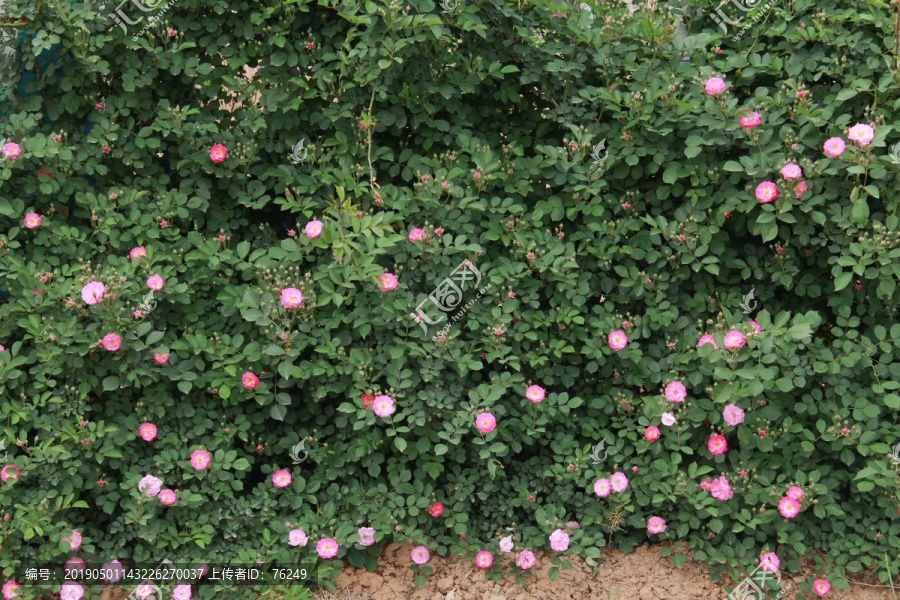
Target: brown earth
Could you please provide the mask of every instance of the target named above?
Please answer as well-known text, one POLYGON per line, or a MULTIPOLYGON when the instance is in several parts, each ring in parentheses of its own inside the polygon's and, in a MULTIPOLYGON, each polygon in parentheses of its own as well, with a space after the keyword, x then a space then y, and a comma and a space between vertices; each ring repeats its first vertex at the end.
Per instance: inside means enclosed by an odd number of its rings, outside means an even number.
MULTIPOLYGON (((487 579, 473 561, 459 557, 443 558, 433 554, 428 564, 434 571, 423 588, 418 588, 414 581, 415 574, 409 569, 411 544, 385 546, 375 573, 349 567, 344 570, 336 582, 335 595, 315 594, 322 600, 330 600, 330 596, 343 600, 650 600, 726 600, 725 582, 712 583, 708 576, 708 565, 687 557, 683 568, 675 568, 668 558, 660 557, 660 546, 643 545, 627 555, 617 550, 603 549, 603 563, 594 569, 579 557, 566 557, 574 567, 569 570, 562 570, 559 578, 552 582, 546 573, 551 566, 549 553, 535 553, 538 562, 532 569, 534 575, 523 588, 515 584, 513 577, 505 574, 500 583, 487 579)), ((890 600, 891 588, 876 585, 877 579, 870 577, 871 583, 852 583, 848 590, 832 590, 825 596, 826 600, 890 600)), ((790 584, 783 598, 819 598, 811 593, 803 595, 799 587, 800 583, 817 574, 810 564, 804 564, 803 572, 793 577, 785 575, 782 581, 790 584)), ((510 555, 504 555, 502 563, 508 563, 510 555)), ((744 596, 746 600, 756 600, 755 596, 744 596)))

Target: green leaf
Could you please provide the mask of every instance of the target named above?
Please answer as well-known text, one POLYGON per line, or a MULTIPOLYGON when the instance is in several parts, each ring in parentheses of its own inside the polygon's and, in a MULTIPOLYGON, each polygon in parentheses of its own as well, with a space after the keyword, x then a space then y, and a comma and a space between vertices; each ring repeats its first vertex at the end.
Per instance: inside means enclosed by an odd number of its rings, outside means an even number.
POLYGON ((851 215, 852 220, 859 224, 864 224, 868 221, 869 215, 869 208, 865 197, 861 197, 852 204, 851 215))
POLYGON ((271 405, 269 413, 271 418, 275 419, 279 421, 283 421, 287 413, 287 407, 278 403, 271 405))
POLYGON ((250 468, 250 464, 248 460, 244 458, 239 458, 232 463, 232 467, 236 470, 247 470, 250 468))
POLYGON ((406 440, 398 436, 394 440, 394 444, 400 452, 405 452, 406 448, 407 448, 407 444, 406 440))
POLYGON ((847 286, 851 281, 853 276, 853 272, 843 272, 835 277, 835 292, 839 291, 847 286))
POLYGON ((103 379, 103 387, 104 391, 111 391, 119 388, 120 382, 119 377, 115 376, 110 376, 103 379))

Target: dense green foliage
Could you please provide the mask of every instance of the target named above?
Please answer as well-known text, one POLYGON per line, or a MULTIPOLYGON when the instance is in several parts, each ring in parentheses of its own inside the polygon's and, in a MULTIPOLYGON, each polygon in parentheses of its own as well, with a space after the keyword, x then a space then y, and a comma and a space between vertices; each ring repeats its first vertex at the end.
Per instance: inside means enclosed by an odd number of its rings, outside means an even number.
MULTIPOLYGON (((603 3, 585 11, 551 4, 461 0, 450 13, 428 0, 396 4, 225 0, 173 0, 161 21, 133 40, 145 21, 124 31, 101 9, 83 2, 7 0, 5 13, 25 19, 15 46, 25 73, 16 103, 6 102, 0 137, 21 147, 21 155, 0 162, 0 287, 11 294, 0 310, 0 435, 20 476, 0 486, 0 571, 8 578, 14 560, 62 562, 74 553, 89 561, 312 562, 374 567, 378 544, 408 540, 438 553, 496 551, 499 538, 513 532, 517 549, 549 549, 548 535, 570 520, 579 522, 568 551, 597 559, 602 547, 675 539, 720 573, 750 571, 764 551, 776 552, 788 573, 813 554, 832 587, 867 568, 900 572, 899 468, 889 457, 898 435, 900 325, 896 325, 899 269, 896 126, 900 113, 898 5, 853 0, 824 8, 808 0, 768 8, 738 39, 695 9, 678 36, 668 11, 603 3), (423 327, 409 316, 467 258, 477 267, 480 283, 462 286, 463 318, 423 327), (137 482, 150 473, 178 495, 174 505, 141 497, 137 482), (628 476, 628 490, 598 498, 593 483, 620 470, 628 476), (776 506, 792 484, 804 490, 800 514, 785 520, 776 506), (397 412, 384 418, 363 406, 361 394, 392 396, 397 412), (808 189, 798 198, 779 170, 789 162, 800 166, 808 189), (720 502, 698 485, 724 474, 735 494, 720 502), (341 546, 331 562, 316 558, 315 541, 331 537, 341 546), (865 147, 848 139, 848 128, 871 123, 875 138, 865 147), (89 306, 80 292, 92 280, 106 285, 104 300, 89 306), (742 425, 725 425, 722 409, 732 402, 747 413, 742 425), (685 383, 685 402, 668 402, 662 391, 672 380, 685 383), (775 202, 757 201, 754 190, 766 180, 779 187, 775 202), (302 291, 302 306, 287 310, 279 300, 285 287, 302 291), (58 539, 74 526, 85 540, 73 553, 58 539), (744 347, 724 350, 722 337, 733 329, 747 336, 744 347), (377 544, 367 549, 356 543, 358 527, 373 526, 377 544), (728 451, 714 456, 706 447, 712 433, 726 435, 728 451), (844 154, 827 158, 822 147, 833 136, 846 140, 844 154), (482 434, 473 422, 482 411, 496 416, 496 429, 482 434), (210 467, 195 471, 188 459, 200 448, 212 456, 210 467), (288 546, 288 532, 300 526, 310 538, 307 546, 288 546), (726 91, 710 96, 703 88, 710 77, 724 78, 726 91), (616 352, 607 341, 612 331, 625 332, 629 342, 616 352), (296 465, 289 454, 303 439, 309 458, 296 465), (524 397, 529 384, 547 390, 539 404, 524 397), (738 125, 749 109, 762 117, 752 130, 738 125), (664 534, 648 533, 650 516, 666 519, 664 534), (378 276, 396 274, 397 289, 381 291, 378 276), (137 433, 145 421, 159 428, 149 443, 137 433), (118 351, 97 344, 108 333, 121 337, 118 351), (163 277, 164 287, 147 298, 149 276, 163 277), (325 224, 314 240, 303 232, 311 219, 325 224), (272 485, 277 470, 292 474, 289 487, 272 485), (228 149, 224 162, 210 160, 216 143, 228 149), (256 389, 241 385, 246 371, 260 377, 256 389), (661 428, 658 441, 643 438, 648 425, 661 428), (435 500, 445 507, 439 518, 425 511, 435 500), (424 241, 408 241, 413 228, 424 229, 424 241), (41 216, 40 227, 24 226, 30 213, 41 216), (740 309, 752 288, 751 314, 740 309), (260 68, 249 81, 243 66, 260 68)), ((426 302, 427 318, 452 317, 426 302)))

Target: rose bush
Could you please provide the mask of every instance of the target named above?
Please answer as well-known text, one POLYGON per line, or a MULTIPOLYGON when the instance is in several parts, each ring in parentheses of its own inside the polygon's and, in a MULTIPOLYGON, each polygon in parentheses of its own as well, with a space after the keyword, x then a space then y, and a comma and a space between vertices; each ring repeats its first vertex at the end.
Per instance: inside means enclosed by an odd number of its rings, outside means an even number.
POLYGON ((595 5, 590 11, 543 3, 462 2, 449 13, 429 0, 334 5, 177 0, 135 40, 96 5, 8 0, 2 10, 24 23, 13 43, 29 79, 17 78, 17 103, 6 102, 0 193, 0 331, 0 432, 8 450, 0 491, 0 573, 8 590, 15 564, 80 559, 93 563, 317 563, 321 576, 333 576, 343 560, 372 570, 385 542, 410 541, 417 573, 429 574, 429 554, 465 553, 492 578, 504 567, 527 576, 537 549, 554 552, 553 578, 569 553, 599 560, 603 549, 657 541, 678 566, 677 543, 711 564, 714 577, 751 571, 771 552, 790 573, 808 556, 819 566, 804 591, 845 587, 849 573, 900 571, 897 445, 900 373, 898 206, 897 58, 897 6, 876 2, 826 7, 805 1, 776 7, 739 37, 726 37, 711 16, 693 8, 680 18, 652 3, 631 14, 621 5, 595 5))

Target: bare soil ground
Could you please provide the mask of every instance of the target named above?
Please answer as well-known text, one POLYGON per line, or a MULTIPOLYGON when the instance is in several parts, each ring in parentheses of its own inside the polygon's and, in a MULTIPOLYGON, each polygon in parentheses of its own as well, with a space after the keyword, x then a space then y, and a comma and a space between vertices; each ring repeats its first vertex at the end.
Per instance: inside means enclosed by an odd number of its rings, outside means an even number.
MULTIPOLYGON (((428 564, 435 571, 421 589, 414 582, 414 573, 409 570, 411 545, 388 545, 379 559, 379 568, 373 573, 351 567, 346 568, 336 582, 336 594, 315 594, 322 600, 610 600, 726 600, 725 582, 711 583, 705 563, 688 558, 682 568, 674 568, 669 559, 660 556, 660 546, 643 545, 627 555, 617 550, 604 551, 604 563, 594 569, 581 558, 567 557, 573 564, 573 569, 563 571, 557 580, 551 581, 546 573, 551 566, 548 553, 536 553, 537 563, 532 569, 534 574, 525 587, 517 586, 512 577, 504 577, 500 584, 487 578, 473 561, 457 557, 446 559, 433 554, 428 564)), ((891 588, 877 586, 877 580, 870 576, 870 584, 854 583, 846 590, 830 590, 825 600, 890 600, 891 588)), ((818 598, 813 593, 802 595, 799 584, 817 573, 806 564, 802 573, 792 577, 785 574, 782 581, 790 584, 783 598, 818 598)), ((757 600, 754 596, 744 596, 742 600, 757 600)), ((502 563, 507 563, 509 555, 504 555, 502 563)))

